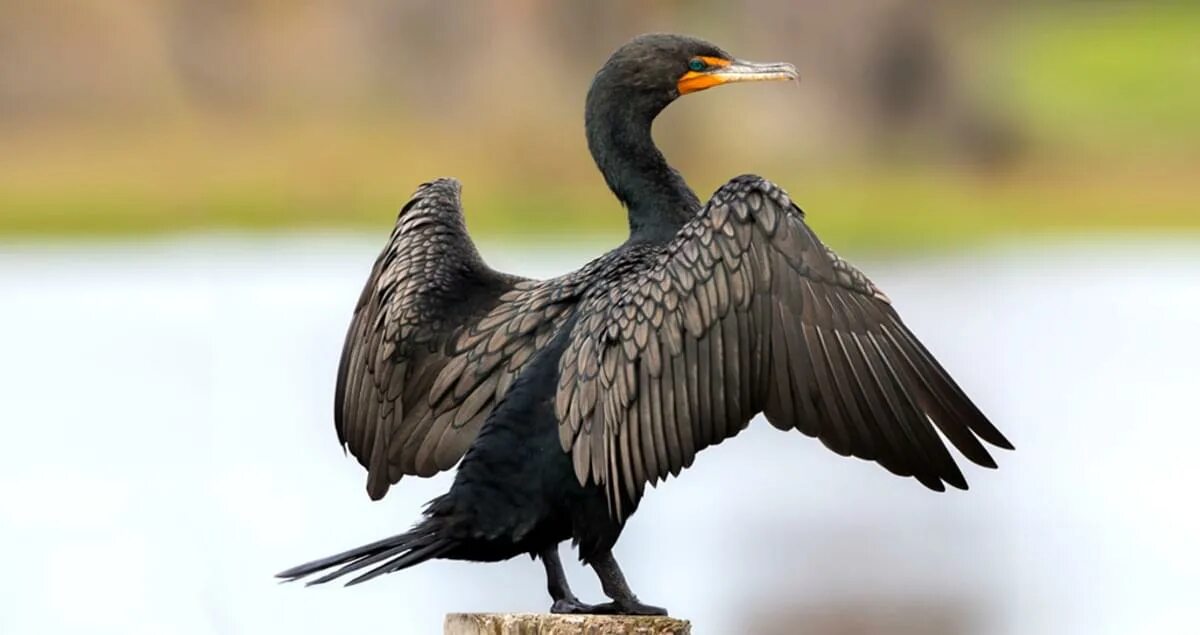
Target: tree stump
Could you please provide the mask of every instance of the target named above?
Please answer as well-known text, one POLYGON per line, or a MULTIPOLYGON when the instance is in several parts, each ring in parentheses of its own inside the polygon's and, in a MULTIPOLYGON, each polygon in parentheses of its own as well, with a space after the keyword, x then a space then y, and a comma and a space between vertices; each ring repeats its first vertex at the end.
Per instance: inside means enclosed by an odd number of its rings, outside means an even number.
POLYGON ((691 635, 690 622, 683 620, 661 616, 562 615, 549 614, 452 613, 445 616, 444 635, 691 635))

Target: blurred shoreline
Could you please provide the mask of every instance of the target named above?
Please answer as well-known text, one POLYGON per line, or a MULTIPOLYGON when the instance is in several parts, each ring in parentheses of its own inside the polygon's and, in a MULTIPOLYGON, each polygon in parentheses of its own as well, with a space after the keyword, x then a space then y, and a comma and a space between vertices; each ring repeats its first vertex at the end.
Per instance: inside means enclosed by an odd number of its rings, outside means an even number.
POLYGON ((1200 229, 1200 83, 1194 35, 1200 28, 1200 6, 1183 3, 944 3, 903 0, 838 2, 755 0, 741 7, 630 3, 571 8, 543 0, 481 1, 470 7, 430 2, 354 4, 138 0, 119 4, 82 0, 69 12, 24 0, 0 5, 0 236, 16 240, 172 235, 196 231, 358 230, 383 233, 417 183, 440 175, 462 179, 468 222, 474 235, 509 240, 622 234, 626 223, 587 155, 582 129, 582 103, 592 74, 614 47, 640 31, 667 30, 697 32, 748 58, 790 60, 801 68, 802 84, 727 88, 684 99, 665 112, 654 130, 660 146, 702 197, 738 173, 759 173, 789 189, 826 240, 845 247, 901 251, 1047 235, 1135 230, 1167 233, 1200 229))

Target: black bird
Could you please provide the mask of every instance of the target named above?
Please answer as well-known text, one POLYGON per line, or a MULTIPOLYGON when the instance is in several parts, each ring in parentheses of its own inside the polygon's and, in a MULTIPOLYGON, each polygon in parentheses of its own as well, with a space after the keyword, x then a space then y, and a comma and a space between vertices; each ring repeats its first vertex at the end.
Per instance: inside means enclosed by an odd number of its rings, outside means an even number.
POLYGON ((747 63, 702 40, 678 35, 642 35, 617 50, 595 76, 585 102, 588 147, 610 188, 628 211, 630 235, 625 243, 573 273, 541 282, 495 272, 483 262, 465 230, 457 180, 441 179, 422 185, 403 209, 358 301, 338 370, 334 421, 340 442, 368 469, 367 492, 376 500, 404 475, 428 476, 461 463, 451 490, 428 504, 424 519, 408 532, 277 574, 289 581, 320 573, 311 583, 323 583, 357 571, 350 585, 436 558, 495 562, 528 553, 543 560, 554 612, 666 613, 639 601, 624 579, 611 551, 646 487, 691 465, 696 453, 738 433, 760 411, 773 426, 814 436, 839 455, 864 458, 937 491, 968 486, 938 432, 977 465, 996 467, 979 438, 1003 449, 1012 447, 902 322, 887 297, 862 274, 820 242, 784 190, 758 176, 742 175, 721 186, 705 205, 657 149, 650 135, 654 117, 678 97, 725 83, 797 79, 793 65, 747 63), (558 543, 570 539, 599 577, 610 604, 581 604, 569 587, 558 556, 558 543))

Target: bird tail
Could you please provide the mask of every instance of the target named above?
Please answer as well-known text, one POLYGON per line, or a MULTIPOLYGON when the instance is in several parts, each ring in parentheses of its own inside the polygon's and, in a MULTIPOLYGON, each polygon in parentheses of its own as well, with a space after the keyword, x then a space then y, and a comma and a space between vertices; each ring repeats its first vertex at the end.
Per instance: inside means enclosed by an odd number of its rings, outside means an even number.
POLYGON ((300 565, 279 573, 275 576, 289 582, 332 569, 323 575, 307 582, 307 586, 324 583, 365 568, 377 565, 347 582, 346 586, 354 585, 387 573, 398 571, 446 554, 454 547, 454 542, 443 535, 441 518, 429 518, 409 531, 341 553, 300 565))

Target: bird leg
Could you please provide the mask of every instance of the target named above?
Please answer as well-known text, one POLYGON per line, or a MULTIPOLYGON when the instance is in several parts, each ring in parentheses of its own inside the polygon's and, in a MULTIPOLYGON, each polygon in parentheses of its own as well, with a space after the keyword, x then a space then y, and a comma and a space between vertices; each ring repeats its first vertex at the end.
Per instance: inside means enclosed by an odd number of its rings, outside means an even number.
POLYGON ((635 615, 666 615, 667 611, 663 608, 642 604, 629 587, 612 553, 610 549, 590 560, 590 564, 599 578, 604 592, 613 601, 592 607, 593 613, 635 615))
POLYGON ((592 605, 584 604, 575 596, 570 587, 558 553, 558 546, 554 545, 539 552, 538 556, 542 561, 546 571, 548 590, 553 602, 549 612, 553 613, 580 614, 589 614, 597 612, 592 605))

